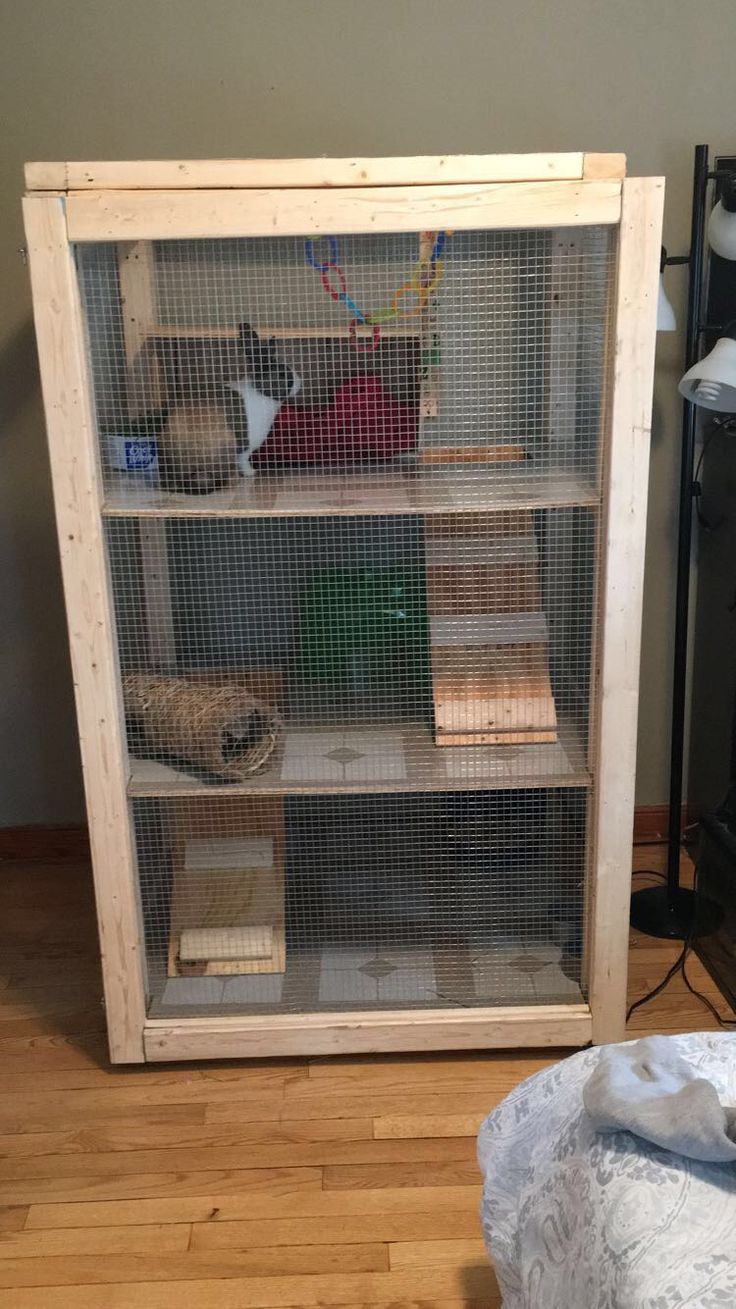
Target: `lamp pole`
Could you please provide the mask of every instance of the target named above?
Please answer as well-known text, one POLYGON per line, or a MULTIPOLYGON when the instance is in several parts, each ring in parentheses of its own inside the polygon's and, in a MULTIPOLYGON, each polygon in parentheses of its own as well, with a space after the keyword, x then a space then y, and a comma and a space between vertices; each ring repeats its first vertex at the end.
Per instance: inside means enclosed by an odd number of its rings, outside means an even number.
MULTIPOLYGON (((636 891, 631 898, 631 924, 650 936, 685 940, 696 932, 697 899, 694 891, 680 886, 681 822, 682 809, 687 691, 690 579, 694 490, 694 461, 697 419, 696 407, 687 399, 683 400, 679 503, 671 729, 666 884, 636 891)), ((688 303, 685 352, 687 370, 696 362, 700 340, 707 188, 709 178, 707 145, 698 145, 695 150, 688 285, 688 303)))

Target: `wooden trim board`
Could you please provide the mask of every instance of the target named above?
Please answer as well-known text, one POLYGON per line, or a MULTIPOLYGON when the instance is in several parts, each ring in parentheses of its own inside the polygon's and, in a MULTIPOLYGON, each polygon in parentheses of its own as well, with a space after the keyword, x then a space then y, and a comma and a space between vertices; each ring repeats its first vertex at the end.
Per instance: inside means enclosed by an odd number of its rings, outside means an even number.
POLYGON ((630 858, 633 822, 642 599, 648 484, 648 468, 664 182, 657 177, 625 180, 619 245, 609 452, 608 456, 603 588, 600 603, 603 620, 600 684, 597 719, 598 770, 592 815, 593 848, 588 938, 590 942, 589 991, 596 1043, 623 1039, 625 1020, 630 885, 630 858))
POLYGON ((405 1051, 409 1053, 436 1050, 538 1048, 585 1045, 591 1040, 592 1020, 587 1004, 551 1006, 526 1006, 456 1011, 452 1009, 402 1011, 272 1015, 249 1017, 188 1019, 175 1022, 168 1020, 149 1020, 145 1026, 144 1041, 147 1061, 187 1060, 405 1051))
MULTIPOLYGON (((633 844, 661 844, 666 842, 668 833, 669 811, 668 804, 639 806, 634 810, 633 844)), ((680 829, 681 834, 691 822, 695 821, 695 816, 688 806, 682 806, 680 829)))
POLYGON ((145 1019, 143 932, 138 901, 135 852, 127 796, 127 754, 113 611, 100 512, 102 498, 91 401, 92 387, 87 368, 84 327, 73 253, 68 243, 63 199, 30 197, 23 201, 58 533, 65 596, 69 617, 70 645, 88 813, 92 816, 91 839, 110 1051, 113 1062, 138 1062, 143 1060, 142 1032, 145 1019))
POLYGON ((621 208, 621 182, 617 180, 574 181, 562 181, 354 188, 277 190, 273 189, 174 191, 71 191, 66 200, 68 234, 71 241, 123 241, 304 235, 315 233, 410 232, 444 226, 453 230, 535 228, 619 223, 621 208))
MULTIPOLYGON (((585 155, 581 152, 492 155, 456 155, 376 158, 302 159, 142 160, 82 162, 31 162, 25 165, 25 181, 27 190, 172 189, 177 190, 279 187, 294 189, 309 187, 412 185, 582 179, 589 160, 622 160, 623 156, 585 155)), ((596 176, 619 177, 619 171, 597 172, 596 176)))
POLYGON ((28 825, 0 828, 0 861, 15 862, 30 860, 45 863, 88 860, 90 855, 88 830, 86 824, 65 826, 28 825))

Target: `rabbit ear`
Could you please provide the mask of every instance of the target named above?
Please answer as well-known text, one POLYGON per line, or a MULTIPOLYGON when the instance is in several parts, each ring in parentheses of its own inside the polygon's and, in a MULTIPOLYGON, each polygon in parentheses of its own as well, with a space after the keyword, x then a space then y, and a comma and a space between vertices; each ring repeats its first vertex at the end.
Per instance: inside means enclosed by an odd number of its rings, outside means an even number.
POLYGON ((247 357, 250 358, 258 351, 261 346, 260 338, 247 322, 242 322, 239 327, 240 342, 247 357))
POLYGON ((239 328, 241 344, 250 373, 261 374, 270 371, 278 362, 278 353, 272 340, 260 338, 247 322, 242 322, 239 328))

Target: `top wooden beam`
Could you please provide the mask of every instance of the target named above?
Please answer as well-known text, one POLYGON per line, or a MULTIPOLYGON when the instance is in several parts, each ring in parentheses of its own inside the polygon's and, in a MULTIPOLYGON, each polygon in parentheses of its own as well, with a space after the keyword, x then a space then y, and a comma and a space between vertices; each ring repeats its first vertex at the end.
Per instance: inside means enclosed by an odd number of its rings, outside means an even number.
POLYGON ((368 159, 245 159, 165 161, 147 160, 85 162, 32 162, 24 167, 27 191, 123 190, 244 189, 394 186, 555 180, 612 179, 624 176, 625 156, 573 152, 551 154, 426 156, 368 159))
POLYGON ((622 181, 618 180, 547 181, 439 186, 307 189, 156 191, 109 190, 68 192, 65 201, 69 241, 121 241, 293 236, 318 234, 417 231, 445 227, 457 230, 485 227, 496 229, 557 227, 620 222, 622 181))

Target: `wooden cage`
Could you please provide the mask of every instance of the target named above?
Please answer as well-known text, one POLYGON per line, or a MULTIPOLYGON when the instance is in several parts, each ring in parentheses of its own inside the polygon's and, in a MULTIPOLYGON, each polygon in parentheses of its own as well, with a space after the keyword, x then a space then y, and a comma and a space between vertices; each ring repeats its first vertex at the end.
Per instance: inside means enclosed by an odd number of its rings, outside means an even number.
POLYGON ((91 839, 111 1057, 114 1062, 375 1051, 578 1045, 621 1039, 624 1030, 635 747, 650 418, 663 190, 661 178, 626 178, 622 155, 571 154, 404 159, 28 164, 24 208, 91 839))

